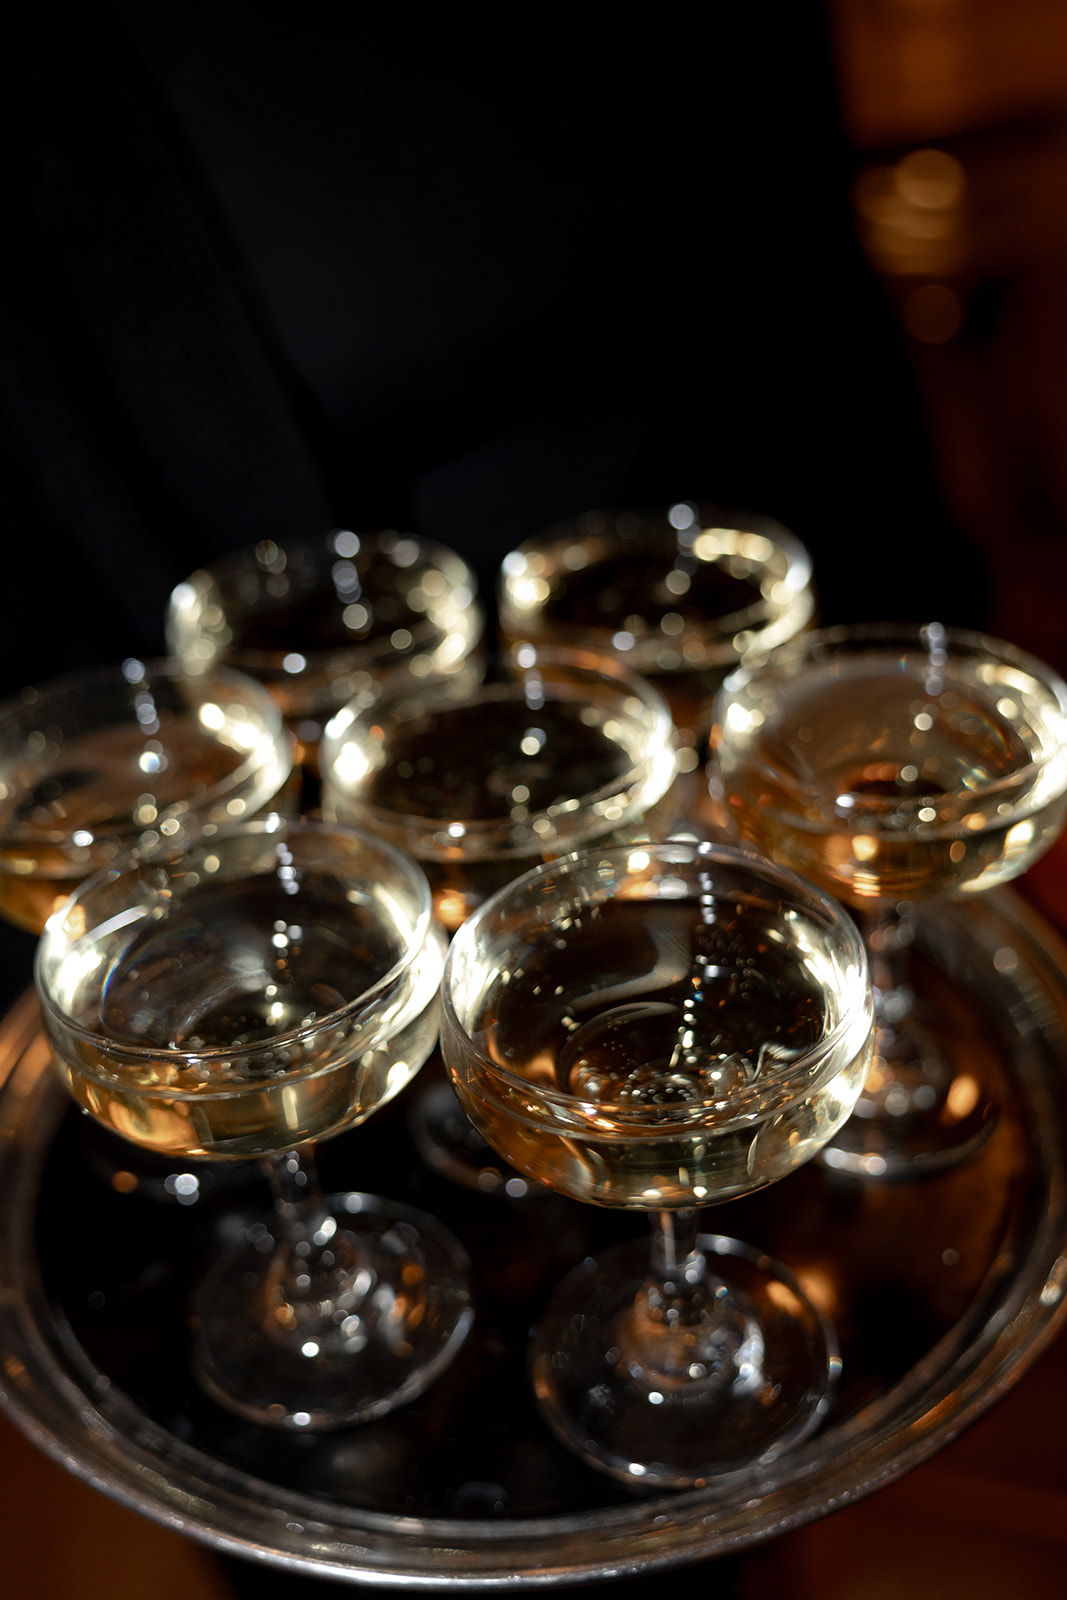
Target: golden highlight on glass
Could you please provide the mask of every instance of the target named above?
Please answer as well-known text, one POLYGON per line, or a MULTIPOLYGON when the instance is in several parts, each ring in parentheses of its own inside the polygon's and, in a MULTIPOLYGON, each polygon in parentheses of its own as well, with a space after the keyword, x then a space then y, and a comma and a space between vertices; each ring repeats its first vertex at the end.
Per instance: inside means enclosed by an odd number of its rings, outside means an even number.
POLYGON ((292 768, 292 748, 274 700, 256 681, 222 667, 190 676, 176 660, 131 661, 97 668, 31 688, 0 708, 0 915, 35 933, 80 881, 135 846, 147 847, 176 836, 187 823, 222 825, 253 816, 278 797, 292 768))

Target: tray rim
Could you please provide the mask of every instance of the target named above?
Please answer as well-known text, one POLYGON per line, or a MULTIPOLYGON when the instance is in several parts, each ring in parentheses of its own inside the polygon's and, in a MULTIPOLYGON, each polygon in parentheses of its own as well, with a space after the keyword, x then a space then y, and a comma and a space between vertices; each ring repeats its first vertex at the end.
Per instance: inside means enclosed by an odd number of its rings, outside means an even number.
MULTIPOLYGON (((0 1406, 42 1452, 120 1504, 228 1555, 334 1580, 435 1591, 447 1587, 529 1589, 567 1582, 600 1582, 682 1566, 761 1543, 866 1497, 933 1456, 1001 1399, 1053 1341, 1067 1317, 1067 1180, 1062 1163, 1053 1163, 1045 1190, 1048 1271, 1024 1285, 1017 1274, 1008 1281, 994 1335, 973 1340, 946 1366, 936 1353, 953 1342, 951 1329, 895 1386, 819 1437, 834 1439, 834 1450, 802 1449, 760 1473, 740 1474, 718 1488, 669 1493, 591 1512, 493 1520, 405 1517, 316 1498, 270 1483, 174 1438, 101 1377, 77 1344, 66 1369, 39 1329, 46 1297, 36 1271, 24 1317, 37 1337, 34 1372, 14 1353, 0 1359, 0 1406), (888 1419, 893 1424, 893 1450, 872 1453, 871 1441, 881 1439, 888 1419), (530 1565, 533 1554, 551 1556, 549 1564, 530 1565)), ((9 1111, 10 1083, 23 1071, 25 1100, 44 1099, 54 1107, 53 1123, 37 1138, 38 1163, 24 1162, 18 1177, 33 1199, 38 1171, 67 1098, 47 1070, 35 995, 28 990, 0 1023, 0 1111, 9 1111), (28 1061, 36 1044, 43 1061, 28 1061)), ((1067 946, 1042 916, 1013 890, 1001 889, 951 911, 954 916, 1005 927, 1025 950, 1029 972, 1059 1011, 1060 1029, 1067 1038, 1067 946)), ((0 1324, 16 1307, 13 1289, 0 1283, 0 1324)), ((991 1268, 962 1323, 983 1303, 991 1268)), ((63 1330, 52 1324, 52 1344, 63 1346, 63 1330)), ((1067 1148, 1067 1124, 1061 1111, 1060 1143, 1067 1148)), ((11 1126, 0 1118, 0 1141, 11 1126)))

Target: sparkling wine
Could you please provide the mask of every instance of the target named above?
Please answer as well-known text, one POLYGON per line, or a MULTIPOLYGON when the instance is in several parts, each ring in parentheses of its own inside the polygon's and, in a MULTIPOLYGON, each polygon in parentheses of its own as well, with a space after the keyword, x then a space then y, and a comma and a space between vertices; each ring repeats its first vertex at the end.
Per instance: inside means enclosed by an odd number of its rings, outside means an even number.
POLYGON ((151 694, 151 714, 140 724, 132 720, 62 738, 43 715, 41 725, 0 771, 0 915, 38 933, 49 915, 85 877, 135 845, 154 842, 179 826, 181 818, 193 810, 202 820, 229 822, 253 815, 279 792, 289 771, 290 755, 278 728, 259 726, 246 705, 212 701, 206 721, 204 704, 166 704, 172 692, 166 687, 151 694))
POLYGON ((390 733, 387 762, 369 774, 362 793, 367 803, 391 812, 448 820, 493 821, 505 814, 520 822, 535 812, 567 812, 576 796, 591 795, 616 783, 639 757, 636 729, 628 740, 621 722, 581 704, 549 700, 536 707, 485 697, 479 703, 438 710, 390 733))
POLYGON ((558 911, 504 966, 480 972, 463 989, 464 1032, 446 1023, 443 1048, 464 1107, 483 1137, 521 1171, 575 1198, 605 1205, 646 1209, 706 1204, 763 1187, 810 1158, 850 1114, 870 1061, 870 1015, 853 1005, 854 995, 822 926, 794 909, 785 915, 757 895, 718 896, 710 889, 673 898, 625 899, 558 911))
POLYGON ((281 546, 269 539, 195 573, 173 591, 166 632, 171 649, 191 668, 218 661, 228 662, 268 685, 287 719, 311 718, 335 709, 404 662, 418 675, 454 670, 475 646, 485 626, 471 570, 453 550, 387 529, 365 534, 336 529, 324 541, 281 546))
POLYGON ((144 902, 104 922, 88 939, 70 944, 52 982, 53 991, 80 1028, 60 1029, 47 1009, 45 1015, 59 1071, 73 1097, 89 1114, 135 1143, 163 1153, 225 1159, 276 1153, 356 1124, 403 1088, 428 1054, 436 1036, 440 943, 431 940, 425 963, 413 965, 400 992, 385 994, 371 1028, 355 1029, 342 1012, 328 1029, 320 1024, 387 976, 404 955, 413 929, 400 902, 371 883, 357 892, 350 880, 320 868, 236 882, 213 882, 210 856, 201 882, 186 890, 173 912, 161 918, 144 902), (232 1053, 245 1045, 259 1046, 243 1062, 232 1053))
POLYGON ((919 652, 910 657, 887 647, 841 661, 811 662, 801 673, 767 671, 724 696, 716 738, 721 779, 740 831, 764 853, 857 906, 924 898, 941 891, 979 892, 1014 877, 1043 851, 1062 827, 1067 805, 1063 709, 1049 688, 1023 668, 961 654, 933 663, 919 652))
POLYGON ((706 727, 708 706, 724 675, 754 643, 766 645, 788 638, 809 622, 814 608, 807 555, 788 532, 766 518, 748 519, 751 525, 715 525, 728 514, 682 504, 666 512, 593 513, 550 530, 544 539, 527 542, 505 559, 501 584, 500 625, 504 639, 563 644, 589 643, 618 655, 660 689, 669 702, 676 725, 685 731, 706 727))
POLYGON ((590 673, 571 682, 541 679, 484 683, 463 694, 447 687, 379 702, 326 746, 324 803, 329 814, 384 835, 417 859, 429 878, 438 916, 453 931, 477 903, 536 863, 593 839, 630 837, 651 803, 663 796, 673 769, 666 710, 658 719, 645 700, 590 673))
POLYGON ((541 611, 547 626, 553 622, 580 629, 615 630, 629 622, 636 636, 658 631, 668 634, 679 618, 683 628, 702 623, 709 616, 723 619, 747 613, 762 603, 760 577, 749 562, 738 571, 713 560, 701 560, 691 555, 669 562, 658 560, 653 549, 611 561, 597 561, 575 570, 556 570, 541 611))

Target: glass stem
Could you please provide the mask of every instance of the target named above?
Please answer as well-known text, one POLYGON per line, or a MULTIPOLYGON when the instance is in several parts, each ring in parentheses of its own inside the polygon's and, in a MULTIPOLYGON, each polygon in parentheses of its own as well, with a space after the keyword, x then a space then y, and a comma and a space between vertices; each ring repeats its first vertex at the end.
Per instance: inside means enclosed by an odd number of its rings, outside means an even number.
POLYGON ((274 1196, 275 1247, 265 1262, 264 1335, 273 1342, 308 1355, 308 1351, 330 1351, 344 1335, 345 1317, 350 1317, 373 1286, 373 1278, 352 1235, 340 1227, 327 1206, 320 1183, 313 1147, 309 1145, 267 1159, 264 1163, 274 1196))
POLYGON ((882 910, 864 920, 863 929, 875 998, 877 1026, 891 1033, 912 1012, 915 997, 909 981, 909 951, 915 935, 914 912, 894 907, 882 910))
POLYGON ((678 1210, 661 1209, 652 1214, 650 1274, 644 1287, 649 1313, 667 1329, 681 1329, 705 1318, 708 1312, 709 1278, 706 1259, 698 1244, 699 1212, 695 1207, 678 1210))
POLYGON ((279 1235, 292 1245, 304 1240, 309 1243, 320 1229, 326 1208, 313 1145, 267 1157, 262 1164, 270 1183, 275 1212, 279 1225, 279 1235))
POLYGON ((623 1366, 635 1382, 641 1373, 647 1386, 663 1394, 681 1395, 709 1382, 731 1381, 735 1354, 745 1347, 750 1331, 746 1317, 711 1267, 699 1243, 699 1211, 694 1208, 661 1210, 651 1213, 651 1256, 648 1273, 629 1311, 616 1328, 616 1343, 623 1366))
POLYGON ((916 919, 911 905, 905 901, 903 911, 898 905, 871 918, 864 930, 875 1000, 875 1050, 872 1066, 856 1112, 862 1117, 888 1118, 899 1125, 901 1117, 915 1113, 930 1113, 940 1106, 952 1083, 952 1066, 920 1019, 912 981, 911 948, 916 935, 916 919))

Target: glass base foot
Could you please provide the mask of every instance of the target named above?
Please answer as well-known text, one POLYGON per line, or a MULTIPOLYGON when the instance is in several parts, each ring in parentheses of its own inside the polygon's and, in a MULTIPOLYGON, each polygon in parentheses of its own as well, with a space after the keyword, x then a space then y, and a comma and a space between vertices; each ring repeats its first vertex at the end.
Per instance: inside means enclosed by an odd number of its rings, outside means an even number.
POLYGON ((468 1257, 456 1239, 433 1218, 392 1201, 355 1193, 330 1196, 314 1239, 319 1261, 314 1276, 300 1270, 303 1245, 276 1235, 274 1218, 253 1226, 220 1253, 195 1293, 191 1320, 193 1369, 203 1389, 223 1406, 252 1422, 304 1432, 338 1428, 377 1418, 415 1398, 447 1367, 464 1341, 472 1321, 468 1257))
POLYGON ((997 1101, 994 1089, 966 1063, 955 1069, 950 1041, 940 1042, 934 1032, 913 1019, 895 1030, 879 1029, 871 1071, 852 1116, 816 1158, 828 1171, 855 1179, 907 1179, 949 1169, 971 1159, 988 1139, 997 1121, 997 1101))
POLYGON ((532 1353, 533 1383, 542 1414, 565 1445, 593 1466, 629 1484, 662 1487, 703 1486, 712 1480, 767 1464, 815 1431, 829 1411, 841 1367, 834 1333, 787 1268, 742 1243, 715 1235, 700 1235, 698 1242, 707 1257, 710 1314, 702 1323, 681 1328, 656 1326, 648 1302, 648 1241, 641 1239, 586 1261, 562 1282, 537 1330, 532 1353))

